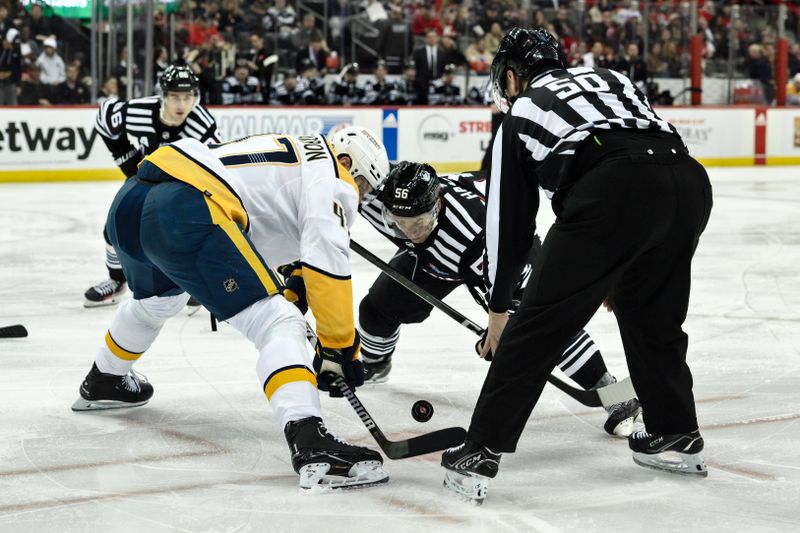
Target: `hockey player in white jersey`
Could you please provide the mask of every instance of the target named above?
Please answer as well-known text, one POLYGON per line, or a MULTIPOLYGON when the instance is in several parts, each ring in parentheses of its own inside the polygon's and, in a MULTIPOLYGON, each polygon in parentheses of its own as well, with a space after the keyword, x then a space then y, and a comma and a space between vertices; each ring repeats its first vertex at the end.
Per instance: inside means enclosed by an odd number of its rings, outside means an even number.
MULTIPOLYGON (((138 165, 146 155, 151 153, 161 146, 185 138, 193 138, 205 143, 222 141, 214 119, 210 113, 199 101, 199 81, 189 66, 169 65, 158 82, 162 93, 158 96, 151 96, 129 100, 109 99, 101 105, 97 115, 95 129, 108 148, 114 160, 127 179, 134 176, 138 165)), ((89 288, 85 293, 84 307, 94 307, 118 304, 120 294, 125 293, 126 281, 117 256, 104 231, 106 243, 106 264, 109 274, 109 278, 89 288)))
POLYGON ((133 364, 151 346, 167 318, 177 313, 191 295, 221 320, 226 321, 254 344, 259 353, 256 369, 262 388, 286 437, 301 487, 361 487, 388 481, 380 454, 367 448, 351 445, 331 435, 323 425, 317 388, 337 394, 333 381, 340 376, 353 388, 363 384, 363 366, 359 358, 360 342, 354 323, 349 258, 349 229, 356 217, 359 191, 349 172, 338 163, 323 135, 293 136, 272 134, 252 136, 227 143, 207 146, 190 138, 160 148, 145 158, 134 180, 128 180, 114 199, 108 218, 107 232, 118 253, 134 298, 120 305, 72 409, 79 411, 144 405, 153 394, 153 386, 132 369, 133 364), (313 359, 306 347, 306 322, 298 309, 284 298, 281 285, 270 266, 300 262, 308 303, 316 319, 317 347, 313 359))

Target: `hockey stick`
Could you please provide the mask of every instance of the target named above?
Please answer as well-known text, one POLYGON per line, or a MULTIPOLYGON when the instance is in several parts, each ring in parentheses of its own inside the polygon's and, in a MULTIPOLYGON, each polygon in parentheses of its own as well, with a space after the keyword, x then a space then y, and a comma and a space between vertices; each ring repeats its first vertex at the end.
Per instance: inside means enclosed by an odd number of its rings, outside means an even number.
POLYGON ((13 326, 0 327, 0 338, 22 338, 28 336, 28 332, 23 325, 11 325, 13 326))
MULTIPOLYGON (((337 386, 385 454, 390 459, 397 460, 426 454, 446 449, 463 443, 466 435, 466 430, 460 427, 451 427, 431 432, 408 439, 397 441, 392 441, 388 439, 378 426, 354 392, 341 376, 334 380, 333 384, 337 386)), ((312 346, 316 346, 318 339, 310 326, 306 323, 306 336, 312 346)))
MULTIPOLYGON (((350 245, 351 249, 378 268, 391 278, 420 298, 478 335, 483 336, 484 329, 464 315, 417 285, 352 239, 350 245)), ((571 386, 554 376, 550 375, 547 380, 560 390, 579 402, 589 407, 607 406, 633 398, 635 394, 629 378, 613 384, 593 390, 583 390, 571 386)))

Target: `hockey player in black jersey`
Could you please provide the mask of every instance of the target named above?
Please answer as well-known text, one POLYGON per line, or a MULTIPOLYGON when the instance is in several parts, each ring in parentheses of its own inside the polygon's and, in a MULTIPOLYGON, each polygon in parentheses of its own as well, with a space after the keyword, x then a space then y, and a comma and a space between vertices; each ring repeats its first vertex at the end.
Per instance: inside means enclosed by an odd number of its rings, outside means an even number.
MULTIPOLYGON (((199 81, 188 66, 169 65, 160 80, 161 95, 130 100, 108 99, 101 104, 96 120, 95 129, 110 151, 116 163, 127 179, 136 174, 137 166, 143 158, 161 146, 183 138, 194 138, 204 143, 221 141, 215 120, 207 109, 199 103, 199 81)), ((106 244, 106 264, 110 277, 85 291, 85 307, 95 307, 117 304, 119 295, 125 291, 126 281, 116 253, 104 232, 106 244)))
MULTIPOLYGON (((398 246, 398 252, 389 264, 396 270, 440 300, 460 286, 464 284, 479 304, 486 310, 485 295, 486 290, 483 273, 484 247, 485 201, 470 174, 437 177, 434 169, 428 165, 403 161, 394 168, 376 196, 361 203, 359 212, 372 226, 398 246)), ((401 324, 420 323, 429 317, 432 306, 407 290, 385 274, 381 274, 359 305, 359 329, 367 382, 384 382, 391 369, 392 357, 399 338, 401 324)), ((615 377, 608 372, 601 353, 587 332, 581 330, 564 349, 558 365, 564 373, 586 389, 598 388, 616 382, 615 377)), ((633 399, 607 407, 608 418, 603 428, 611 435, 628 436, 636 427, 641 411, 637 399, 633 399)), ((530 262, 534 264, 539 245, 535 243, 531 251, 530 262)), ((520 293, 528 281, 528 269, 519 282, 520 293)))
POLYGON ((503 38, 490 70, 497 105, 511 104, 493 147, 487 210, 486 241, 490 287, 487 347, 495 355, 472 417, 465 443, 442 454, 446 487, 477 502, 485 497, 488 480, 497 474, 501 452, 513 452, 547 379, 568 340, 589 321, 604 301, 617 319, 631 377, 645 413, 646 430, 631 434, 628 442, 637 464, 680 474, 707 475, 694 405, 691 373, 686 361, 688 338, 682 329, 689 303, 692 258, 713 206, 711 186, 705 169, 689 155, 675 128, 657 116, 646 99, 627 76, 601 68, 567 68, 558 43, 545 29, 530 30, 514 28, 503 38), (551 196, 556 220, 547 235, 529 283, 515 312, 509 317, 515 282, 534 236, 540 186, 551 196), (675 452, 678 458, 662 457, 662 452, 675 452))
POLYGON ((331 85, 328 95, 328 103, 332 105, 359 105, 363 104, 366 93, 364 87, 358 84, 359 67, 357 63, 350 63, 344 67, 339 80, 331 85))
POLYGON ((428 90, 428 100, 430 105, 450 106, 453 105, 463 105, 463 100, 461 94, 461 88, 454 84, 454 78, 456 67, 454 64, 447 64, 444 68, 441 78, 431 81, 428 90))

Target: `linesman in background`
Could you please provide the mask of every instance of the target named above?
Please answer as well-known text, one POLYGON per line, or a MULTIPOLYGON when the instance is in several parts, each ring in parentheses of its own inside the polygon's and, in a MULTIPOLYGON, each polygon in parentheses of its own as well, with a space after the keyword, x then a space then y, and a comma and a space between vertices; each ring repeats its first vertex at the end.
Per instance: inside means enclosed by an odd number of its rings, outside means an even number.
POLYGON ((690 156, 674 127, 657 116, 646 99, 625 75, 600 68, 567 68, 557 41, 545 30, 512 29, 503 39, 490 71, 497 105, 510 104, 493 149, 487 209, 486 240, 490 289, 488 334, 484 349, 495 355, 475 408, 465 443, 442 454, 446 487, 478 503, 484 499, 489 479, 496 476, 502 452, 513 452, 547 379, 569 340, 586 325, 604 301, 617 319, 632 381, 645 413, 646 431, 633 433, 628 439, 636 464, 682 474, 706 476, 692 390, 692 376, 686 361, 688 339, 681 327, 688 309, 692 258, 713 206, 711 186, 704 168, 690 156), (517 312, 508 318, 514 287, 533 239, 541 186, 551 198, 557 220, 548 233, 517 312), (676 452, 680 461, 667 461, 661 452, 676 452))
MULTIPOLYGON (((138 165, 144 157, 163 145, 185 138, 193 138, 205 143, 222 141, 214 119, 210 113, 199 101, 199 80, 188 66, 171 65, 165 71, 160 80, 161 95, 134 99, 127 101, 111 98, 102 103, 97 116, 95 128, 110 151, 114 160, 127 179, 136 174, 138 165)), ((118 296, 125 292, 126 282, 118 257, 104 230, 106 245, 106 264, 110 277, 85 291, 85 308, 118 304, 118 296)))

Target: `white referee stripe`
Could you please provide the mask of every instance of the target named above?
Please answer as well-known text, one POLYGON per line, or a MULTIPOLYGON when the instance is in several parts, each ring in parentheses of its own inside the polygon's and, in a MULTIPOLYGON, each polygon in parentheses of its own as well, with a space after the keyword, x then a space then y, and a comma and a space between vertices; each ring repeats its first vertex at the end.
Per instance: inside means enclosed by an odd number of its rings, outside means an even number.
POLYGON ((155 129, 149 126, 145 127, 146 126, 141 126, 129 124, 127 128, 129 132, 155 133, 155 129))
MULTIPOLYGON (((485 234, 487 257, 487 275, 489 286, 489 295, 490 297, 496 280, 499 239, 499 203, 502 161, 502 148, 503 142, 494 142, 491 163, 491 176, 487 198, 486 225, 486 236, 485 234)), ((495 135, 496 141, 504 139, 502 124, 495 135)))
POLYGON ((537 124, 556 137, 563 138, 575 129, 572 126, 553 111, 546 111, 533 103, 530 98, 525 97, 517 100, 511 110, 511 115, 523 118, 537 124))
POLYGON ((526 149, 530 152, 533 159, 537 161, 543 161, 551 152, 552 149, 540 143, 537 139, 525 134, 519 133, 518 135, 520 139, 524 144, 526 149))
POLYGON ((153 121, 151 117, 135 116, 128 116, 126 120, 126 124, 141 124, 152 125, 153 121))
POLYGON ((590 122, 605 122, 607 118, 592 105, 588 101, 584 96, 580 96, 567 102, 568 105, 577 113, 590 122))

